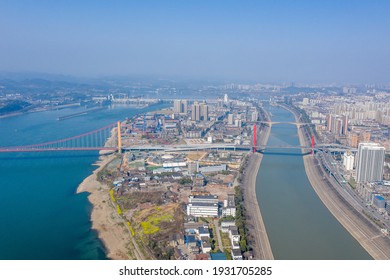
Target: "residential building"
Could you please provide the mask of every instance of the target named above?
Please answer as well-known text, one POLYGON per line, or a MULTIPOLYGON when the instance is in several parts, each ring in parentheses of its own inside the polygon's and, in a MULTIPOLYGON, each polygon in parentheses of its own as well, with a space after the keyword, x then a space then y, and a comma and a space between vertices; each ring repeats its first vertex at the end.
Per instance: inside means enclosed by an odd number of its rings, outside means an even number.
POLYGON ((201 116, 201 112, 199 103, 198 102, 194 102, 193 106, 192 104, 192 108, 191 119, 194 121, 200 121, 201 116))
POLYGON ((174 113, 176 114, 187 113, 187 107, 188 101, 186 100, 174 100, 174 113))
POLYGON ((344 153, 343 160, 343 164, 346 170, 349 171, 353 170, 355 157, 354 156, 351 151, 347 151, 349 152, 344 153))
POLYGON ((240 249, 232 249, 231 251, 231 255, 233 260, 241 260, 243 259, 240 249))
POLYGON ((228 113, 228 123, 229 125, 233 125, 234 123, 234 115, 230 113, 229 115, 228 113))
POLYGON ((382 181, 383 177, 384 166, 385 152, 385 148, 376 143, 360 143, 358 147, 357 159, 356 172, 356 179, 357 183, 364 183, 369 182, 382 181))
POLYGON ((235 195, 233 194, 229 194, 227 200, 224 200, 224 206, 222 210, 222 217, 231 216, 235 217, 236 213, 235 199, 235 195))

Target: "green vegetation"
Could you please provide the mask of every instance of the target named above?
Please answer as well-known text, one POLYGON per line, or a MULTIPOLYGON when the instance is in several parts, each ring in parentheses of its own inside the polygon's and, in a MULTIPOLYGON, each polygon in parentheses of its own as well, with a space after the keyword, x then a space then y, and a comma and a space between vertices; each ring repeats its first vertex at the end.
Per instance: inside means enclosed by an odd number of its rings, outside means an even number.
POLYGON ((157 166, 149 165, 145 167, 147 168, 146 169, 150 171, 152 171, 156 169, 163 167, 161 166, 157 166))
POLYGON ((221 234, 222 244, 226 252, 226 249, 230 249, 231 247, 231 242, 229 236, 229 234, 227 233, 222 233, 221 231, 221 234))
POLYGON ((30 103, 23 101, 17 100, 13 100, 11 101, 10 101, 2 107, 0 109, 0 115, 8 114, 11 113, 19 111, 24 109, 31 105, 30 103))
POLYGON ((109 193, 110 195, 110 199, 111 197, 112 202, 116 202, 116 200, 114 194, 114 189, 110 189, 109 193))
POLYGON ((369 219, 373 222, 380 228, 382 228, 380 229, 384 228, 384 224, 377 219, 373 217, 368 213, 364 210, 362 210, 362 213, 369 219))
POLYGON ((224 251, 226 252, 225 253, 227 260, 232 260, 231 251, 232 250, 228 249, 224 251))
POLYGON ((181 185, 190 184, 194 183, 193 182, 191 178, 187 177, 184 177, 180 179, 179 182, 181 185))
POLYGON ((350 181, 349 179, 348 183, 354 190, 356 188, 357 184, 357 183, 353 177, 351 175, 350 181))
POLYGON ((239 187, 235 187, 235 191, 236 215, 236 225, 238 229, 238 231, 240 235, 240 248, 242 252, 245 252, 249 250, 249 247, 248 247, 246 238, 248 230, 247 228, 245 215, 246 211, 244 205, 244 199, 242 191, 243 190, 239 187))
POLYGON ((130 222, 128 220, 126 223, 130 231, 132 236, 136 235, 135 234, 134 229, 132 227, 130 222))
POLYGON ((119 205, 117 204, 116 203, 117 213, 120 215, 124 214, 123 213, 119 205))
POLYGON ((222 222, 225 221, 235 221, 235 218, 232 216, 225 216, 227 217, 223 217, 219 219, 219 224, 220 226, 222 222))
MULTIPOLYGON (((300 121, 304 123, 311 123, 311 119, 310 118, 307 114, 306 111, 298 107, 292 105, 288 105, 290 106, 297 112, 299 113, 300 117, 300 121)), ((309 133, 307 134, 312 135, 314 134, 317 139, 319 138, 317 131, 311 126, 304 126, 304 129, 309 133)))
POLYGON ((121 205, 122 209, 127 210, 135 209, 139 204, 147 203, 151 203, 155 205, 159 205, 163 204, 163 200, 161 197, 163 193, 162 191, 158 191, 154 192, 140 192, 130 193, 120 196, 116 198, 118 203, 121 205))
POLYGON ((141 225, 143 229, 143 233, 147 235, 154 234, 158 232, 160 230, 159 225, 162 222, 168 222, 174 219, 173 218, 171 215, 164 215, 160 216, 157 214, 154 215, 148 218, 148 220, 144 222, 141 222, 141 225))

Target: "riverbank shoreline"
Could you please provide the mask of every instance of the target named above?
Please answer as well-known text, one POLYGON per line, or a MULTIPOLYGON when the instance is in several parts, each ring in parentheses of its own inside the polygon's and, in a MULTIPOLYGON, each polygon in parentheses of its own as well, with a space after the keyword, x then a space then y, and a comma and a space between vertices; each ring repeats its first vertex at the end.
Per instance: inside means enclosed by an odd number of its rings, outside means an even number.
MULTIPOLYGON (((251 244, 255 259, 264 260, 273 260, 274 258, 265 225, 261 213, 256 193, 256 185, 257 177, 262 161, 263 155, 259 153, 254 153, 249 156, 248 165, 245 169, 245 174, 243 186, 245 208, 249 217, 252 218, 247 222, 253 236, 254 234, 254 244, 251 244)), ((267 143, 271 129, 266 126, 258 138, 260 145, 264 145, 267 143)))
POLYGON ((77 189, 77 193, 87 192, 89 201, 92 205, 90 219, 92 223, 92 229, 96 231, 105 248, 107 258, 118 260, 125 260, 129 259, 127 252, 127 250, 130 238, 129 233, 119 226, 118 226, 122 221, 118 216, 115 209, 110 204, 109 190, 108 186, 98 181, 97 176, 98 172, 105 168, 105 166, 111 162, 116 156, 114 153, 109 155, 101 155, 98 161, 93 164, 99 166, 91 175, 84 179, 77 189))
MULTIPOLYGON (((378 228, 371 224, 371 222, 359 212, 355 209, 339 194, 337 190, 325 175, 325 173, 321 173, 319 169, 318 163, 313 155, 306 155, 303 156, 304 167, 308 179, 312 187, 324 205, 339 222, 374 259, 381 260, 386 260, 390 259, 390 240, 383 235, 378 228)), ((308 139, 305 138, 302 131, 303 128, 298 128, 298 135, 301 146, 307 146, 310 144, 308 139)), ((283 107, 291 112, 294 116, 297 122, 299 122, 299 118, 293 110, 283 107)), ((303 155, 306 151, 302 148, 303 155)))

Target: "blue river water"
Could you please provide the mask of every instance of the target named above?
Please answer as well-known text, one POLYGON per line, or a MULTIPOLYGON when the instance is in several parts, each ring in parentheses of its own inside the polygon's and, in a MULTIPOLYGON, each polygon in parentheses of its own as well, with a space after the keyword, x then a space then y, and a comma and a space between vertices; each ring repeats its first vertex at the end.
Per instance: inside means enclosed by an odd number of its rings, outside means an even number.
MULTIPOLYGON (((90 214, 91 206, 87 199, 87 193, 76 194, 77 187, 96 167, 92 165, 98 158, 98 153, 89 151, 73 152, 13 153, 0 153, 0 190, 1 194, 0 213, 0 259, 34 259, 41 260, 56 259, 106 259, 105 250, 95 231, 91 230, 90 214)), ((104 110, 61 121, 57 121, 57 117, 76 113, 86 109, 80 108, 70 108, 57 111, 48 111, 17 116, 0 120, 0 147, 32 144, 61 139, 91 131, 137 114, 168 106, 160 103, 143 109, 137 109, 124 105, 111 107, 104 110)))
MULTIPOLYGON (((257 178, 256 185, 257 197, 275 259, 331 260, 348 259, 373 259, 360 245, 331 214, 318 197, 307 179, 300 149, 275 149, 266 149, 257 178)), ((288 124, 273 125, 267 145, 272 146, 300 146, 296 125, 288 124)), ((267 111, 271 112, 273 121, 288 122, 294 121, 294 116, 288 111, 279 107, 268 107, 267 111)))
MULTIPOLYGON (((98 158, 98 152, 46 152, 44 153, 0 153, 0 188, 1 192, 0 215, 0 259, 106 259, 105 250, 96 233, 91 228, 90 216, 91 206, 87 199, 87 193, 75 194, 76 190, 81 181, 96 168, 92 165, 98 158)), ((341 226, 320 201, 307 180, 299 150, 275 150, 266 150, 257 179, 257 194, 275 259, 370 259, 370 257, 354 238, 341 226)), ((90 131, 140 113, 160 108, 165 105, 158 105, 143 109, 136 109, 125 106, 119 106, 58 122, 57 117, 80 112, 83 108, 71 108, 58 111, 49 111, 0 119, 0 146, 11 146, 37 143, 65 138, 90 131)), ((281 124, 273 126, 269 141, 269 145, 299 145, 296 127, 292 125, 281 124)), ((291 113, 279 108, 269 107, 275 121, 294 121, 291 113)))

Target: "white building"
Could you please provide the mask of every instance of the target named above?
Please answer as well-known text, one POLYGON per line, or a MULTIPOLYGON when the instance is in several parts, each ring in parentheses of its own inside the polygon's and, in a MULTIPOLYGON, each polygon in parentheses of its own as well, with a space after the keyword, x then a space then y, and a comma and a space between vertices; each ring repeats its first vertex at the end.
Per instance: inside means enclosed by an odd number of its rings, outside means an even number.
POLYGON ((227 166, 226 164, 222 164, 220 165, 204 166, 199 168, 199 172, 204 173, 212 173, 225 171, 227 170, 227 166))
POLYGON ((207 203, 195 202, 193 203, 188 203, 187 208, 187 215, 189 215, 197 217, 218 217, 218 203, 207 203))
POLYGON ((229 115, 228 113, 228 123, 229 125, 233 125, 234 123, 234 115, 230 113, 229 115))
POLYGON ((224 206, 222 210, 222 215, 223 217, 230 216, 235 217, 236 213, 235 201, 235 197, 233 194, 229 194, 227 200, 224 200, 224 206))
POLYGON ((210 195, 204 196, 196 195, 192 196, 193 195, 189 196, 189 202, 187 205, 187 215, 191 215, 197 217, 218 217, 218 196, 214 195, 210 195))
POLYGON ((211 250, 211 245, 209 241, 209 238, 205 237, 204 237, 202 238, 201 239, 201 248, 203 253, 206 254, 210 252, 211 250))
POLYGON ((233 220, 229 221, 222 221, 221 224, 221 231, 224 233, 229 233, 229 230, 230 226, 235 226, 235 221, 233 220))
POLYGON ((344 153, 343 160, 343 164, 346 170, 349 171, 353 170, 354 164, 354 160, 355 158, 351 151, 347 151, 349 152, 344 153))
POLYGON ((256 122, 258 120, 259 114, 257 111, 253 111, 251 115, 251 120, 252 122, 256 122))
POLYGON ((224 97, 224 102, 225 104, 229 103, 229 101, 228 94, 225 94, 224 97))
POLYGON ((357 183, 364 183, 369 182, 382 181, 383 177, 384 167, 385 152, 385 148, 376 143, 360 143, 358 147, 357 159, 356 172, 356 179, 357 183))

